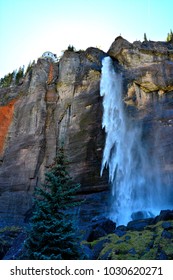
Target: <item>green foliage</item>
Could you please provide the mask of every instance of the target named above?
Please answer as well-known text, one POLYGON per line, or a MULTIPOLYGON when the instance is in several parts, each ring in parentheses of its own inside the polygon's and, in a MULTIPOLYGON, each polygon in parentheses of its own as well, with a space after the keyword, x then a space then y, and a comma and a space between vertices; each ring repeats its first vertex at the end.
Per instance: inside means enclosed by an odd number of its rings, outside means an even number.
POLYGON ((147 38, 146 33, 144 33, 144 41, 148 41, 147 38))
POLYGON ((30 62, 27 67, 25 72, 24 70, 24 66, 19 68, 18 70, 13 71, 13 72, 6 75, 2 78, 0 80, 0 87, 8 87, 15 84, 18 85, 20 84, 21 77, 22 78, 29 72, 30 72, 35 64, 35 61, 31 62, 33 63, 30 62))
POLYGON ((74 46, 73 45, 69 45, 67 49, 69 51, 75 51, 76 50, 74 46))
POLYGON ((24 77, 24 66, 22 67, 20 67, 18 71, 13 71, 13 72, 6 75, 2 78, 0 80, 0 87, 8 87, 12 85, 14 82, 17 85, 21 84, 20 83, 20 79, 24 77))
POLYGON ((3 87, 9 87, 11 85, 15 78, 15 71, 13 71, 13 72, 6 75, 2 78, 0 80, 0 86, 3 87))
POLYGON ((35 61, 31 62, 33 63, 30 62, 27 67, 25 73, 25 75, 31 71, 35 63, 35 61))
POLYGON ((24 77, 24 65, 22 68, 21 66, 16 74, 15 79, 15 84, 18 85, 19 85, 20 81, 20 79, 24 77))
POLYGON ((168 42, 173 41, 173 33, 171 29, 170 32, 171 33, 168 33, 166 41, 168 42))
POLYGON ((46 178, 45 183, 41 188, 36 188, 35 203, 35 211, 34 211, 31 223, 31 228, 29 232, 28 238, 25 244, 26 252, 24 258, 27 259, 43 260, 52 259, 64 259, 62 260, 71 259, 80 259, 81 257, 79 249, 80 247, 79 240, 75 228, 75 224, 71 212, 69 215, 69 210, 72 211, 72 209, 77 203, 74 202, 74 197, 80 186, 73 183, 66 169, 67 163, 64 158, 64 153, 62 148, 60 148, 59 153, 49 171, 45 174, 46 178))

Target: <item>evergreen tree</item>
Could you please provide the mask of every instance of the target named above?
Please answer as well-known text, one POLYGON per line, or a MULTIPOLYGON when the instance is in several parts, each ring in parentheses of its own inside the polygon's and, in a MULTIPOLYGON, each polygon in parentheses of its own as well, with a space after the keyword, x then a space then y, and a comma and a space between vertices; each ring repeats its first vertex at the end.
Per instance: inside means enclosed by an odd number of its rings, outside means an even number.
POLYGON ((10 86, 13 82, 15 77, 15 71, 13 71, 13 72, 6 75, 2 78, 0 80, 0 86, 2 87, 6 87, 10 86))
POLYGON ((16 74, 15 81, 16 85, 19 85, 20 81, 20 79, 24 77, 24 65, 22 68, 21 66, 16 74))
POLYGON ((62 148, 60 148, 58 155, 50 169, 45 175, 46 176, 45 183, 41 188, 36 188, 35 205, 35 210, 31 222, 31 228, 27 239, 25 243, 25 254, 22 258, 26 259, 43 260, 53 259, 56 260, 61 259, 65 260, 70 259, 80 259, 81 257, 79 239, 76 232, 74 222, 71 215, 68 214, 72 207, 76 205, 74 201, 74 194, 76 193, 80 186, 72 183, 72 180, 66 169, 67 163, 64 157, 64 153, 62 148))
POLYGON ((148 41, 147 38, 146 33, 144 33, 144 41, 148 41))
POLYGON ((168 33, 166 41, 169 42, 173 42, 173 33, 171 29, 170 32, 171 33, 168 33))
POLYGON ((75 47, 73 45, 69 45, 67 49, 69 51, 73 51, 71 52, 75 51, 75 47))
POLYGON ((32 61, 34 62, 30 62, 27 67, 25 73, 25 77, 26 75, 26 74, 32 71, 33 67, 35 64, 35 60, 32 61))

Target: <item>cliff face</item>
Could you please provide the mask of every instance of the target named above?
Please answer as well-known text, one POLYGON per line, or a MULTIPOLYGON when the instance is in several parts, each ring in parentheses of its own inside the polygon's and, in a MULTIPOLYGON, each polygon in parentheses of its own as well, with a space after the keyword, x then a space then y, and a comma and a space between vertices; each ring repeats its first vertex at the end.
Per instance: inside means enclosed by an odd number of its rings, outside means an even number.
POLYGON ((32 205, 32 196, 34 187, 43 181, 46 168, 53 162, 58 145, 64 144, 65 152, 70 163, 69 170, 74 181, 81 183, 81 195, 87 197, 88 205, 80 211, 85 212, 87 208, 92 212, 98 213, 105 203, 105 192, 108 188, 107 173, 100 179, 100 168, 105 137, 102 127, 102 100, 99 93, 101 69, 101 61, 106 55, 110 55, 123 74, 124 99, 129 116, 143 122, 143 137, 147 139, 148 143, 152 143, 157 147, 162 146, 158 155, 163 171, 166 185, 173 180, 173 143, 172 139, 173 127, 173 47, 170 43, 150 42, 136 42, 131 44, 119 36, 111 46, 107 54, 98 49, 92 48, 80 52, 66 51, 58 63, 54 63, 41 57, 24 79, 22 85, 0 89, 0 224, 4 221, 19 222, 24 220, 32 205))
POLYGON ((52 163, 56 153, 57 147, 63 143, 66 155, 70 163, 69 171, 75 182, 81 183, 81 194, 90 193, 105 190, 107 186, 107 180, 100 178, 100 168, 104 138, 104 134, 101 128, 102 108, 102 103, 99 94, 99 85, 102 59, 105 55, 103 52, 93 48, 90 48, 83 52, 76 53, 71 51, 66 51, 58 63, 54 63, 49 60, 40 58, 37 63, 24 79, 23 84, 17 87, 6 88, 1 89, 0 94, 1 103, 0 112, 1 127, 0 142, 0 154, 1 158, 0 175, 0 212, 1 221, 8 221, 19 222, 24 219, 32 205, 32 196, 34 187, 43 181, 46 168, 52 163))

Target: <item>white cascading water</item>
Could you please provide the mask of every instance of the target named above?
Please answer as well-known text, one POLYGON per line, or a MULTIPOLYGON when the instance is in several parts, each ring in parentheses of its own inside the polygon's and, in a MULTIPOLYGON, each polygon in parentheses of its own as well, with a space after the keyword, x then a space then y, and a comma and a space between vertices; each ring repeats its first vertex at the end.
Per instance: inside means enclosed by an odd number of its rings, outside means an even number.
POLYGON ((122 78, 121 74, 115 72, 112 62, 111 57, 105 57, 103 61, 100 90, 100 95, 103 96, 103 117, 102 126, 105 130, 106 134, 106 139, 102 163, 101 172, 101 176, 105 167, 109 169, 109 179, 112 186, 112 203, 110 217, 116 221, 117 225, 123 224, 126 225, 130 220, 135 219, 135 215, 142 213, 143 218, 150 217, 159 213, 160 209, 164 209, 159 206, 164 204, 161 198, 161 187, 158 167, 154 159, 150 158, 149 153, 143 143, 141 137, 141 125, 132 119, 129 119, 126 114, 124 108, 122 94, 122 78))

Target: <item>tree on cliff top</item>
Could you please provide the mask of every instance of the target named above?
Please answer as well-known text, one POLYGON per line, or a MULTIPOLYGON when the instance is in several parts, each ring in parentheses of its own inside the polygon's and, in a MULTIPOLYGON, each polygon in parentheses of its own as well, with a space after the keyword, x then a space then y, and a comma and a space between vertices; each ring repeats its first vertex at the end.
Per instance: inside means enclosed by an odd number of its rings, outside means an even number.
POLYGON ((144 41, 148 41, 147 38, 147 36, 145 32, 144 34, 144 41))
POLYGON ((173 42, 173 33, 171 29, 170 32, 171 33, 168 33, 166 41, 169 42, 173 42))
POLYGON ((41 260, 50 260, 48 259, 56 260, 60 259, 64 260, 71 259, 75 260, 81 258, 79 239, 75 229, 75 224, 71 212, 69 215, 69 210, 77 204, 74 201, 74 196, 80 186, 72 183, 72 181, 66 169, 67 163, 64 158, 64 153, 62 148, 60 148, 59 153, 49 171, 45 174, 46 178, 45 183, 42 188, 36 188, 35 205, 35 210, 31 222, 31 228, 27 239, 25 243, 25 252, 22 258, 26 259, 41 260))

